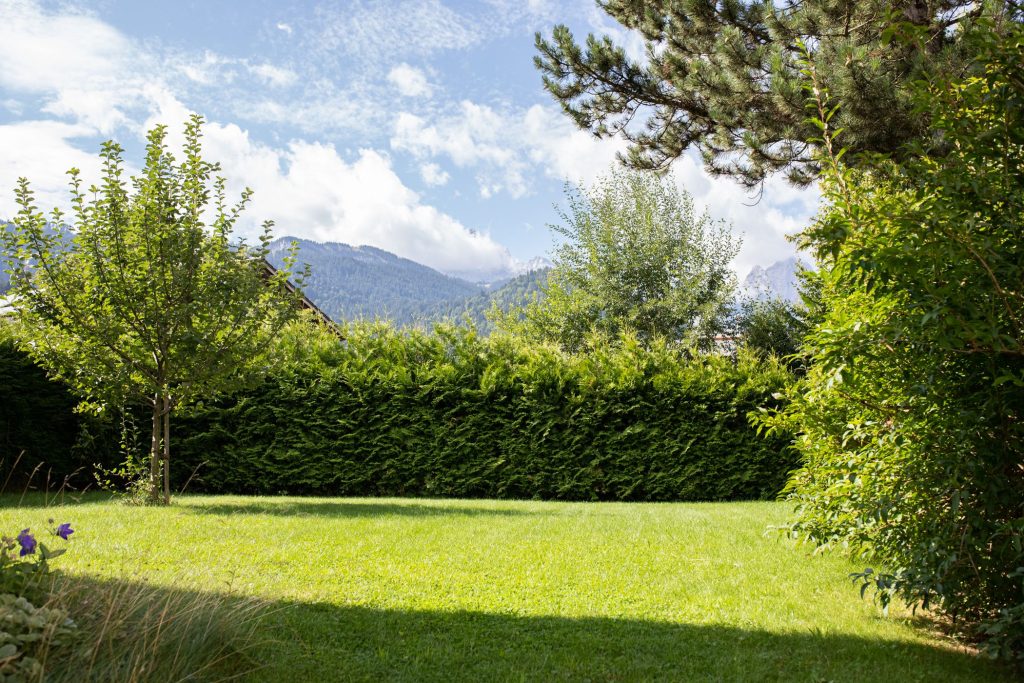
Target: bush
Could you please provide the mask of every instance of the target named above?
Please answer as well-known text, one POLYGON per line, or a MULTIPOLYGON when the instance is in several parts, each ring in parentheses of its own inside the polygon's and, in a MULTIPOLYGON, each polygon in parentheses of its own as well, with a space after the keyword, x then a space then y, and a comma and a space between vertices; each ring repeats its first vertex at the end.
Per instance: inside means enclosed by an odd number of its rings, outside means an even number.
POLYGON ((308 329, 292 328, 281 340, 281 351, 289 360, 259 388, 223 403, 196 408, 183 422, 175 451, 185 473, 205 462, 190 490, 265 494, 382 495, 651 501, 771 498, 778 493, 795 462, 783 436, 762 440, 748 423, 747 414, 763 405, 778 406, 773 396, 790 381, 788 372, 776 362, 742 354, 737 360, 713 356, 688 357, 684 352, 667 349, 644 350, 634 338, 579 356, 505 336, 482 339, 462 328, 439 328, 435 334, 400 332, 381 324, 356 324, 344 328, 345 344, 326 334, 310 339, 308 329))
POLYGON ((1021 239, 1024 207, 1024 86, 1019 77, 1024 59, 1024 34, 1018 26, 1001 39, 996 31, 979 36, 988 43, 976 73, 960 81, 934 84, 922 95, 939 145, 898 166, 882 160, 854 172, 832 159, 822 181, 828 203, 806 236, 824 261, 822 299, 825 315, 804 344, 814 363, 781 424, 797 431, 803 463, 790 484, 790 497, 799 507, 792 531, 821 547, 844 547, 875 564, 858 577, 885 602, 896 599, 942 611, 964 632, 983 639, 992 654, 1024 659, 1024 299, 1024 252, 1021 239))

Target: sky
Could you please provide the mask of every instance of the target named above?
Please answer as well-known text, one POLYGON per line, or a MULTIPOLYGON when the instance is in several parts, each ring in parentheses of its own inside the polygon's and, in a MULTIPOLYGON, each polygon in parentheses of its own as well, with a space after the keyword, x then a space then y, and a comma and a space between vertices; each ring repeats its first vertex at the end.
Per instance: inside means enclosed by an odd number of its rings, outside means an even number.
MULTIPOLYGON (((533 62, 535 34, 565 23, 581 39, 589 33, 606 34, 641 59, 644 43, 587 0, 390 0, 316 3, 291 0, 82 1, 0 0, 0 220, 15 215, 14 190, 18 177, 28 177, 40 209, 69 206, 66 170, 79 167, 87 184, 100 179, 99 144, 111 138, 123 146, 129 172, 141 166, 147 130, 165 123, 171 149, 180 148, 183 123, 193 112, 204 116, 204 158, 220 162, 230 192, 255 191, 238 230, 251 237, 267 219, 275 221, 274 235, 375 246, 462 278, 486 281, 511 274, 536 256, 550 256, 567 182, 586 188, 611 170, 622 140, 599 140, 575 127, 544 88, 533 62)), ((766 266, 795 253, 786 236, 802 228, 816 209, 817 193, 788 186, 782 178, 769 180, 759 198, 728 178, 711 178, 689 154, 673 163, 673 181, 692 195, 700 208, 729 224, 742 245, 734 264, 741 279, 755 265, 766 266)))

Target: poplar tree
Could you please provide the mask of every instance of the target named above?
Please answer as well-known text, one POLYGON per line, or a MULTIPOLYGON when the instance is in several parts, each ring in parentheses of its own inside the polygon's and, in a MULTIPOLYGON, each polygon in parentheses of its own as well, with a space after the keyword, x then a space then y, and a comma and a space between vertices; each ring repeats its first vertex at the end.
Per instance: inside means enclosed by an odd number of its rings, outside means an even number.
POLYGON ((663 343, 709 348, 724 321, 736 281, 729 265, 740 247, 725 223, 697 211, 690 194, 677 188, 672 178, 629 169, 617 169, 587 189, 567 188, 568 209, 561 214, 561 223, 550 226, 563 240, 553 255, 554 265, 540 295, 527 305, 504 316, 495 315, 500 327, 534 339, 555 343, 571 353, 583 350, 596 338, 607 342, 631 334, 645 347, 663 343))
POLYGON ((893 154, 927 133, 928 120, 913 103, 912 82, 936 76, 959 75, 971 64, 972 42, 966 39, 981 18, 993 19, 982 30, 997 30, 1022 20, 1021 3, 1013 1, 915 0, 759 0, 598 0, 602 9, 622 25, 639 33, 646 45, 646 59, 634 60, 608 37, 591 36, 580 46, 564 24, 556 27, 549 39, 537 33, 535 62, 549 91, 578 126, 602 138, 622 134, 631 144, 624 160, 636 168, 661 169, 690 148, 698 151, 711 174, 732 176, 751 188, 778 171, 796 185, 807 185, 820 171, 812 139, 819 133, 806 119, 807 80, 800 68, 809 52, 819 70, 820 84, 839 106, 834 123, 843 130, 848 164, 869 153, 893 154))
POLYGON ((219 166, 201 159, 201 118, 194 115, 186 125, 183 158, 179 163, 166 147, 166 127, 159 126, 149 132, 144 165, 140 173, 127 179, 120 145, 108 141, 102 145, 102 181, 86 190, 78 169, 70 169, 71 216, 54 209, 48 216, 36 207, 28 179, 20 178, 16 192, 20 210, 4 238, 5 251, 13 263, 11 284, 28 351, 52 376, 65 382, 91 406, 121 408, 146 403, 152 414, 148 480, 151 500, 170 503, 170 415, 177 407, 229 390, 265 362, 265 349, 277 330, 295 314, 298 294, 285 287, 296 255, 292 249, 285 267, 272 273, 264 267, 273 224, 265 222, 257 246, 233 239, 232 232, 253 192, 247 188, 237 203, 229 204, 219 166))

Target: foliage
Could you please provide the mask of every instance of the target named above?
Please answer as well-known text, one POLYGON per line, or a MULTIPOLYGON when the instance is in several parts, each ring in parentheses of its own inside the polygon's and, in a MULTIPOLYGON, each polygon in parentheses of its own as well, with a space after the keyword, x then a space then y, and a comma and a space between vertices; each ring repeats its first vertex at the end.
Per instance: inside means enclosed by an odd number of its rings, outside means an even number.
MULTIPOLYGON (((969 2, 962 0, 915 2, 832 0, 766 2, 687 0, 601 0, 601 8, 624 27, 639 32, 646 48, 646 59, 638 61, 608 37, 589 36, 585 45, 577 44, 566 26, 556 26, 549 40, 537 33, 535 61, 548 89, 579 127, 604 138, 622 133, 631 143, 627 161, 637 168, 662 168, 692 147, 699 151, 711 173, 733 175, 749 186, 757 186, 772 172, 783 171, 797 185, 812 182, 819 170, 812 140, 818 133, 805 118, 801 45, 814 45, 820 83, 841 103, 836 120, 852 159, 871 152, 897 153, 906 142, 927 136, 927 119, 914 112, 911 83, 925 75, 962 73, 974 50, 969 38, 979 16, 996 17, 1009 24, 1021 21, 1020 3, 1008 1, 969 2), (915 41, 893 40, 898 35, 913 35, 915 41), (645 125, 631 127, 634 118, 645 125)), ((989 23, 981 30, 1003 29, 1002 23, 989 23)))
MULTIPOLYGON (((16 595, 38 601, 46 597, 46 587, 43 583, 49 572, 49 560, 60 556, 67 552, 65 548, 52 549, 37 539, 30 529, 26 527, 15 537, 3 536, 0 540, 0 593, 16 595)), ((66 541, 74 531, 67 522, 51 530, 53 535, 66 541)))
POLYGON ((287 267, 264 279, 264 259, 268 251, 271 225, 265 223, 258 247, 232 242, 232 231, 252 193, 247 189, 234 207, 226 204, 224 178, 212 178, 219 167, 201 159, 201 119, 195 116, 185 127, 184 160, 178 164, 165 145, 166 129, 160 125, 149 133, 144 167, 139 175, 125 181, 121 147, 112 141, 102 145, 103 177, 100 187, 84 188, 77 168, 70 171, 73 226, 66 226, 62 212, 53 210, 50 223, 59 230, 53 235, 45 215, 36 208, 27 178, 20 179, 17 194, 20 209, 12 231, 3 231, 6 252, 13 262, 12 290, 18 297, 17 315, 30 340, 25 348, 52 374, 95 405, 129 409, 145 401, 153 412, 149 479, 152 498, 158 498, 163 469, 163 502, 169 502, 170 414, 175 407, 235 386, 243 370, 263 364, 262 351, 275 332, 293 313, 294 300, 286 293, 287 267))
POLYGON ((589 337, 596 334, 602 344, 625 334, 635 336, 645 348, 664 343, 710 347, 715 333, 720 329, 735 282, 729 263, 738 250, 725 225, 706 214, 697 215, 691 195, 676 187, 671 177, 659 177, 649 172, 616 169, 586 192, 568 188, 569 211, 562 214, 563 224, 550 226, 565 239, 554 254, 554 265, 542 296, 518 312, 512 311, 499 326, 536 340, 556 343, 572 353, 587 347, 589 337))
POLYGON ((189 490, 266 493, 445 496, 585 500, 718 500, 774 497, 794 464, 783 437, 762 441, 748 423, 746 414, 764 404, 777 405, 772 398, 791 378, 779 364, 742 355, 736 360, 713 356, 687 357, 684 352, 667 348, 647 350, 633 337, 574 356, 551 346, 507 336, 482 339, 470 330, 443 326, 433 334, 417 331, 400 332, 384 324, 351 324, 343 328, 345 344, 326 331, 317 337, 301 326, 289 328, 278 351, 292 359, 256 390, 193 410, 184 425, 179 457, 191 468, 205 461, 189 490))
POLYGON ((751 298, 741 301, 737 306, 737 310, 733 313, 732 330, 740 339, 743 346, 761 355, 773 355, 781 359, 785 359, 792 370, 802 367, 803 361, 797 357, 802 339, 808 330, 804 320, 800 306, 778 298, 761 299, 751 298))
POLYGON ((216 592, 160 587, 143 582, 103 581, 67 576, 56 582, 50 604, 54 609, 75 615, 77 627, 73 648, 64 648, 52 654, 46 664, 46 681, 56 683, 78 683, 82 681, 110 683, 201 681, 234 681, 262 665, 254 652, 261 643, 256 635, 266 615, 265 603, 256 598, 224 593, 221 585, 216 592))
MULTIPOLYGON (((885 568, 871 568, 857 575, 864 587, 873 586, 884 603, 895 597, 951 615, 959 627, 985 639, 991 653, 1024 657, 1024 327, 1024 257, 1020 229, 1024 216, 1024 30, 1001 37, 994 31, 980 38, 978 74, 955 80, 935 80, 919 97, 934 124, 934 144, 898 166, 882 158, 857 172, 843 166, 832 153, 822 187, 828 203, 805 237, 829 266, 822 274, 824 317, 805 342, 816 363, 779 424, 800 431, 797 443, 805 462, 788 487, 799 512, 791 531, 822 547, 843 546, 885 568)), ((825 91, 818 90, 825 147, 833 137, 825 91)))
POLYGON ((71 643, 77 632, 77 625, 64 610, 45 607, 37 607, 23 597, 3 592, 0 596, 0 680, 16 682, 44 681, 44 662, 51 651, 71 643))
MULTIPOLYGON (((65 384, 48 379, 45 373, 19 345, 11 323, 0 322, 0 487, 10 490, 28 487, 35 473, 37 485, 53 473, 62 478, 106 460, 113 444, 112 429, 94 414, 74 411, 77 401, 65 384)), ((50 479, 55 488, 63 482, 50 479)))
POLYGON ((486 336, 494 332, 496 327, 510 314, 518 318, 518 312, 525 306, 542 297, 548 282, 550 268, 540 268, 519 275, 471 298, 449 303, 431 310, 419 323, 429 322, 433 324, 444 322, 473 326, 479 334, 486 336))

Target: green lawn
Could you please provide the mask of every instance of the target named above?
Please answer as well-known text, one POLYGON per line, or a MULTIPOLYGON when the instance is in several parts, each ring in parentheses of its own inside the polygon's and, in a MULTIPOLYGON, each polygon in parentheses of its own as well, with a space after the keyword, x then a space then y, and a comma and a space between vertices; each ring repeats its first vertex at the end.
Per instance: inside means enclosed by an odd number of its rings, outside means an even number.
POLYGON ((68 553, 54 562, 55 569, 85 577, 149 582, 172 589, 252 594, 272 603, 262 631, 271 641, 256 651, 263 666, 249 681, 438 680, 1010 681, 1012 672, 943 641, 901 615, 885 617, 870 600, 861 600, 846 575, 859 567, 836 557, 814 555, 764 532, 787 517, 787 507, 774 503, 686 504, 588 504, 390 499, 323 499, 180 496, 170 508, 132 508, 95 497, 57 509, 7 496, 0 498, 0 530, 45 529, 48 518, 72 522, 77 530, 68 553))

